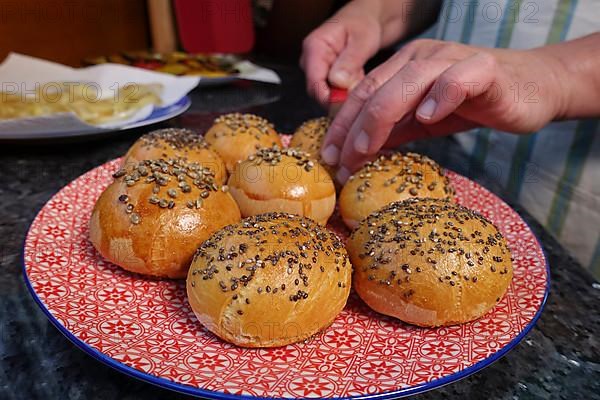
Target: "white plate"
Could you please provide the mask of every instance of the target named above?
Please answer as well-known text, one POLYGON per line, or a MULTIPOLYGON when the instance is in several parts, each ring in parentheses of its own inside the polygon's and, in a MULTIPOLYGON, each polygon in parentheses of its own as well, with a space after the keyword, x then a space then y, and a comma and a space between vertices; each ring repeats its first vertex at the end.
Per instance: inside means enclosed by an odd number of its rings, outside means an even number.
POLYGON ((9 132, 0 132, 0 140, 27 140, 38 139, 59 138, 74 137, 101 134, 141 127, 153 124, 170 119, 179 115, 186 111, 191 105, 191 100, 189 96, 185 96, 171 106, 158 108, 154 109, 150 115, 144 119, 113 128, 107 129, 92 127, 88 129, 75 131, 63 131, 35 132, 26 134, 9 132))

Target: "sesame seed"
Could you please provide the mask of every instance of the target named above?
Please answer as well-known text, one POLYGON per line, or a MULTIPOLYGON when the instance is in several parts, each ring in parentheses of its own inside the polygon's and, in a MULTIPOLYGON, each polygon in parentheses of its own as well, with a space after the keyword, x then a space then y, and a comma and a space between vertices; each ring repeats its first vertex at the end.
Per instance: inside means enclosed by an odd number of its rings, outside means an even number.
POLYGON ((139 214, 135 213, 132 213, 130 216, 130 220, 133 224, 137 225, 138 224, 141 222, 141 218, 139 214))

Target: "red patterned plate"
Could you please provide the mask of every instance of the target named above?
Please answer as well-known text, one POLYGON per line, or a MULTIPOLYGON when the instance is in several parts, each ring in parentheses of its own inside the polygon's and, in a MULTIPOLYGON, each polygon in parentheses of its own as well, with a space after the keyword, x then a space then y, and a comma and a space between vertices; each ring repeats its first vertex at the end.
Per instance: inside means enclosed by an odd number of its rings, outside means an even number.
POLYGON ((490 192, 464 177, 448 171, 457 193, 459 203, 479 211, 495 223, 506 237, 514 255, 514 279, 506 295, 496 308, 480 319, 463 325, 434 329, 417 328, 374 313, 354 295, 332 326, 309 341, 274 349, 242 349, 221 341, 203 328, 197 321, 188 305, 183 281, 152 280, 124 271, 100 258, 88 240, 88 222, 94 203, 102 191, 112 180, 111 174, 119 168, 117 159, 90 171, 72 182, 55 195, 38 214, 29 231, 25 245, 25 278, 34 298, 57 328, 79 347, 97 359, 127 374, 161 386, 197 396, 221 399, 257 397, 300 398, 311 397, 345 398, 354 397, 383 399, 422 392, 457 380, 485 367, 503 355, 521 340, 539 317, 547 296, 549 277, 544 255, 533 233, 516 212, 490 192))

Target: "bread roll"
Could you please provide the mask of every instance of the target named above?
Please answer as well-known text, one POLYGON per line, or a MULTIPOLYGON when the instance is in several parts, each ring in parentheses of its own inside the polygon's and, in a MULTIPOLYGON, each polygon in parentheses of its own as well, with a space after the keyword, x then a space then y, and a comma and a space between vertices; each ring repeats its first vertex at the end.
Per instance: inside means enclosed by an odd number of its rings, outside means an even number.
POLYGON ((126 166, 130 164, 136 164, 143 160, 168 159, 182 158, 191 163, 198 163, 204 168, 210 168, 215 174, 215 181, 220 184, 226 183, 227 177, 227 172, 223 160, 210 147, 203 137, 197 133, 188 129, 171 128, 167 128, 153 131, 142 136, 135 142, 123 158, 122 166, 126 166))
POLYGON ((187 293, 190 304, 199 321, 209 330, 221 338, 238 346, 251 347, 272 347, 281 346, 306 339, 330 325, 345 305, 349 294, 352 269, 343 245, 336 235, 306 218, 289 214, 269 213, 247 218, 237 224, 227 226, 214 234, 200 246, 193 260, 187 279, 187 293))
POLYGON ((321 156, 321 152, 323 140, 331 123, 331 118, 327 117, 320 117, 318 118, 310 119, 297 128, 291 139, 289 146, 292 147, 297 148, 305 152, 311 157, 317 160, 327 171, 330 176, 335 177, 336 169, 323 162, 321 156))
POLYGON ((389 155, 381 155, 375 160, 366 164, 350 178, 344 186, 340 194, 339 205, 340 213, 345 223, 350 229, 354 229, 363 219, 373 212, 392 202, 416 197, 439 198, 449 200, 453 198, 454 190, 440 166, 428 157, 413 153, 402 154, 396 153, 389 155))
POLYGON ((238 222, 241 218, 238 207, 225 186, 216 185, 211 170, 179 160, 146 160, 118 171, 114 176, 115 180, 99 197, 92 213, 90 225, 90 240, 103 257, 127 270, 150 276, 176 278, 184 278, 195 250, 213 232, 228 224, 238 222))
POLYGON ((237 164, 230 177, 228 183, 231 193, 237 202, 244 217, 274 211, 290 213, 308 217, 324 225, 334 211, 336 195, 334 186, 331 178, 320 164, 314 160, 310 159, 306 153, 293 148, 281 150, 277 147, 261 149, 246 160, 237 164))
POLYGON ((320 156, 321 147, 323 139, 330 125, 331 121, 330 117, 320 117, 318 118, 310 119, 301 124, 296 130, 291 138, 289 146, 297 148, 305 152, 314 158, 318 159, 320 156))
POLYGON ((244 160, 260 148, 265 147, 270 147, 276 145, 281 146, 281 141, 279 136, 273 127, 273 125, 263 118, 252 114, 246 114, 234 113, 232 114, 222 115, 215 120, 213 126, 209 129, 205 135, 206 140, 220 156, 226 164, 228 172, 232 172, 237 162, 244 160))
POLYGON ((425 327, 433 327, 463 323, 479 318, 495 306, 504 295, 512 279, 513 271, 510 251, 503 236, 492 223, 479 214, 462 206, 439 199, 411 199, 401 202, 395 202, 372 214, 360 223, 346 245, 354 270, 353 286, 361 298, 374 310, 412 324, 425 327))

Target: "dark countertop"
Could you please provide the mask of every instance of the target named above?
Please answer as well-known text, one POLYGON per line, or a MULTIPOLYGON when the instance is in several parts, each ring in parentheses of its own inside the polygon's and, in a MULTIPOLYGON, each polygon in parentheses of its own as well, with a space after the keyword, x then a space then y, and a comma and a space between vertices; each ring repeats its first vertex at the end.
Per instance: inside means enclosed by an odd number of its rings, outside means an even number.
MULTIPOLYGON (((129 145, 148 128, 82 140, 57 143, 16 144, 0 143, 0 343, 0 399, 182 399, 186 396, 164 390, 126 376, 95 360, 78 349, 54 328, 38 308, 26 289, 22 276, 22 247, 26 232, 36 213, 54 193, 81 174, 98 165, 123 154, 129 145)), ((540 240, 546 253, 551 271, 551 291, 545 310, 536 326, 519 345, 498 362, 464 380, 416 397, 423 399, 465 398, 472 399, 600 399, 600 285, 553 239, 525 212, 505 197, 494 182, 481 173, 479 168, 469 162, 452 139, 437 139, 411 145, 412 149, 429 155, 443 165, 475 180, 492 190, 514 207, 530 225, 540 240)), ((279 67, 284 85, 277 86, 244 82, 224 87, 203 88, 194 92, 192 109, 180 117, 157 126, 183 126, 201 129, 208 126, 217 113, 241 110, 257 113, 273 121, 280 130, 290 132, 305 119, 322 114, 319 107, 305 96, 303 76, 296 67, 279 67)))

